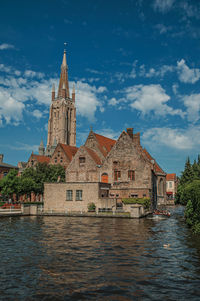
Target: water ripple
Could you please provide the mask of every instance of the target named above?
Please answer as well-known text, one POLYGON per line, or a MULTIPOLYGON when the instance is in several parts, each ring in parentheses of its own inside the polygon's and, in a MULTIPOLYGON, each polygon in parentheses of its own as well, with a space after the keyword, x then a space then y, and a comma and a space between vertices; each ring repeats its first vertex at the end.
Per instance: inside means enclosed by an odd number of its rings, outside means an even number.
POLYGON ((64 217, 25 217, 5 218, 0 220, 0 252, 1 256, 0 273, 0 300, 110 300, 120 301, 133 300, 200 300, 200 239, 192 234, 183 222, 183 208, 177 207, 172 210, 172 217, 166 220, 158 221, 147 219, 134 220, 130 219, 108 219, 64 217))

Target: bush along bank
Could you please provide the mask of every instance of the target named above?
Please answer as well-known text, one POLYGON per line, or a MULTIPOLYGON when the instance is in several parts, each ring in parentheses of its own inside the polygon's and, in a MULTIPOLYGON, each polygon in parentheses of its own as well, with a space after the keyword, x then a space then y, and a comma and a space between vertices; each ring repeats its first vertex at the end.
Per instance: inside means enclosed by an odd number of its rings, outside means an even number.
POLYGON ((185 220, 187 224, 192 230, 195 234, 200 234, 200 156, 198 156, 198 161, 194 160, 193 164, 190 163, 190 159, 189 158, 186 160, 184 172, 183 170, 178 186, 176 198, 175 203, 177 204, 181 204, 185 206, 185 220))

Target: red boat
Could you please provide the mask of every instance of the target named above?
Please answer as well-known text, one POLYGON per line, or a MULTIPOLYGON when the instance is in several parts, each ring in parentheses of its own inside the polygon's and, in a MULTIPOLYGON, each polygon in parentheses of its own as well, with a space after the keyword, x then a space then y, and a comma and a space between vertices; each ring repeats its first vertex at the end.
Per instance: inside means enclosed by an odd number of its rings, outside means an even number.
POLYGON ((169 211, 165 210, 160 210, 156 209, 155 211, 154 209, 153 216, 158 217, 170 217, 171 215, 169 211))

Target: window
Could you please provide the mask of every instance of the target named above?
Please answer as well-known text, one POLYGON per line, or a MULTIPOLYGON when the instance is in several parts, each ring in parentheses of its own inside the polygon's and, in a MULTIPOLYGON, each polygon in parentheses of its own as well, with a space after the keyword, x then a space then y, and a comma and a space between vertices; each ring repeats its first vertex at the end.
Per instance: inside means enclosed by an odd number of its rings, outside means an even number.
POLYGON ((8 172, 4 172, 3 175, 3 177, 7 176, 8 172))
POLYGON ((61 156, 60 160, 61 164, 63 162, 63 158, 61 156))
POLYGON ((135 171, 133 170, 129 170, 128 173, 128 180, 133 181, 135 180, 135 171))
POLYGON ((146 194, 143 194, 143 197, 146 197, 146 194))
POLYGON ((120 181, 121 177, 121 171, 119 171, 115 170, 114 173, 114 181, 117 181, 115 182, 120 181))
POLYGON ((85 157, 79 157, 79 162, 80 164, 84 164, 85 162, 85 157))
POLYGON ((131 194, 131 197, 136 198, 138 198, 138 194, 131 194))
POLYGON ((172 188, 172 182, 170 180, 169 184, 169 188, 172 188))
POLYGON ((82 201, 82 190, 76 190, 76 201, 82 201))
POLYGON ((73 191, 71 190, 67 190, 66 193, 66 200, 68 201, 72 201, 73 199, 73 191))
POLYGON ((54 162, 57 163, 57 157, 55 157, 54 162))

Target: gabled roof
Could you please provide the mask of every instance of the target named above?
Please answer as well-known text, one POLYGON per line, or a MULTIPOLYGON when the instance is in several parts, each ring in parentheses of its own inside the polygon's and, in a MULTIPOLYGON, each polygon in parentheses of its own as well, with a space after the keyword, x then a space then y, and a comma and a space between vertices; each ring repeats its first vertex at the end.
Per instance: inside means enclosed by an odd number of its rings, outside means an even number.
POLYGON ((71 162, 72 159, 75 155, 78 149, 77 147, 64 144, 59 143, 61 144, 60 145, 71 162))
POLYGON ((111 139, 107 137, 94 133, 95 136, 97 140, 100 147, 100 150, 103 154, 105 156, 108 154, 116 142, 116 140, 111 139))
POLYGON ((165 173, 155 160, 149 153, 146 149, 143 149, 143 151, 146 156, 150 161, 154 160, 155 164, 155 171, 158 173, 164 173, 165 175, 165 173))
POLYGON ((102 162, 101 161, 99 157, 96 152, 91 149, 87 147, 85 147, 85 148, 88 153, 93 159, 97 165, 101 165, 102 162))
POLYGON ((176 180, 176 174, 174 173, 170 174, 167 174, 166 177, 166 181, 172 181, 176 180))
POLYGON ((5 163, 1 162, 0 164, 0 168, 1 167, 9 168, 18 169, 18 167, 5 163))
POLYGON ((50 160, 50 157, 45 156, 41 155, 32 154, 30 158, 34 159, 38 162, 41 163, 45 163, 46 162, 48 164, 50 160))

